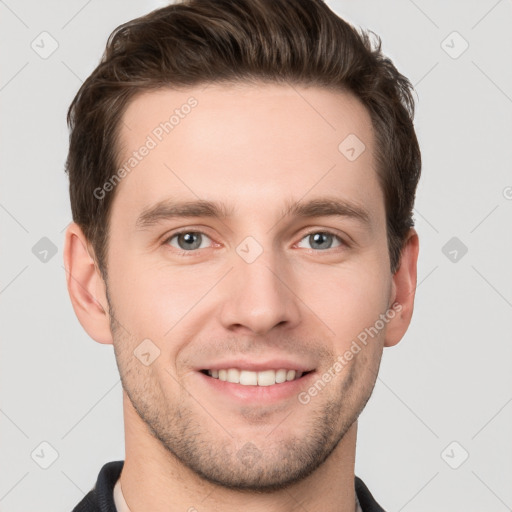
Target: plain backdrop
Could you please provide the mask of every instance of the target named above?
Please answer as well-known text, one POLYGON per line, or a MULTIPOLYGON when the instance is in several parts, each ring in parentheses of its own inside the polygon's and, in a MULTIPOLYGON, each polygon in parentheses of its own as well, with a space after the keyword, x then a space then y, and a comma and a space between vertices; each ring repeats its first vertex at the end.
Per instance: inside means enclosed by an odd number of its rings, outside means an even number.
MULTIPOLYGON (((421 241, 415 311, 409 331, 397 346, 385 350, 375 390, 359 420, 356 471, 386 511, 503 512, 512 508, 512 346, 511 342, 512 180, 512 3, 508 0, 455 1, 397 0, 329 1, 330 7, 351 23, 372 30, 382 38, 384 51, 415 86, 417 103, 416 126, 423 157, 423 173, 418 190, 415 218, 421 241)), ((92 487, 104 462, 124 459, 121 387, 112 348, 92 341, 77 321, 67 293, 62 255, 64 231, 71 220, 67 177, 64 172, 68 135, 65 117, 68 106, 82 82, 97 65, 109 33, 120 24, 165 4, 152 0, 0 1, 0 33, 1 171, 0 206, 2 263, 0 269, 1 331, 0 384, 0 512, 70 511, 92 487)))

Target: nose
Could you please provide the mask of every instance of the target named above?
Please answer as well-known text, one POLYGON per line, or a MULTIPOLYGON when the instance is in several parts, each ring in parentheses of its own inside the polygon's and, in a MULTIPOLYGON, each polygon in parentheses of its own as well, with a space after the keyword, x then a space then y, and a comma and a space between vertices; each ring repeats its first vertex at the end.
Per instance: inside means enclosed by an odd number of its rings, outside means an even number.
POLYGON ((234 268, 223 282, 223 304, 221 310, 220 319, 225 329, 242 333, 246 331, 256 335, 264 335, 278 326, 282 329, 290 329, 297 326, 300 321, 300 299, 293 290, 293 275, 285 260, 278 260, 277 256, 269 251, 265 251, 254 261, 249 263, 236 254, 234 258, 234 268))

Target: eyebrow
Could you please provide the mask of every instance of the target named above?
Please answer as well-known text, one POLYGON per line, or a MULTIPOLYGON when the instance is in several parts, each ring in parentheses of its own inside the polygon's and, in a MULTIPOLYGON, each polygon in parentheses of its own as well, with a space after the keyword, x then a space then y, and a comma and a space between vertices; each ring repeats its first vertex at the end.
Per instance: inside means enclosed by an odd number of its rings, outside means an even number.
MULTIPOLYGON (((166 199, 144 209, 136 220, 136 227, 142 230, 150 227, 164 220, 175 218, 191 218, 202 217, 224 219, 234 216, 234 208, 219 202, 203 200, 185 201, 175 201, 171 199, 166 199)), ((367 227, 371 225, 369 211, 354 202, 343 199, 330 197, 322 197, 303 202, 289 199, 281 213, 281 218, 292 216, 302 218, 307 218, 329 216, 343 217, 355 220, 367 227)))

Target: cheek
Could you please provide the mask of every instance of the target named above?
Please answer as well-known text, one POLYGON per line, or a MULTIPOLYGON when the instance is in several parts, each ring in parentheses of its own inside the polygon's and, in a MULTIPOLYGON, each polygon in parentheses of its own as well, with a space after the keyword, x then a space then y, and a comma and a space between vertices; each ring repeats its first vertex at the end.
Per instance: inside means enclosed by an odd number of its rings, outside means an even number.
POLYGON ((162 340, 170 336, 173 328, 187 315, 192 313, 194 307, 205 294, 215 280, 209 271, 204 277, 189 267, 176 268, 160 264, 152 265, 142 265, 133 260, 125 260, 122 265, 118 266, 112 276, 112 299, 115 305, 117 317, 134 335, 162 340))
MULTIPOLYGON (((349 345, 354 338, 366 328, 375 324, 381 314, 386 310, 390 284, 390 280, 383 278, 386 274, 375 269, 372 271, 370 266, 363 265, 341 268, 333 272, 332 268, 325 271, 325 281, 314 281, 326 283, 321 287, 317 287, 315 292, 310 292, 309 297, 305 301, 308 305, 329 328, 331 333, 341 346, 349 345)), ((308 297, 307 291, 304 295, 308 297)))

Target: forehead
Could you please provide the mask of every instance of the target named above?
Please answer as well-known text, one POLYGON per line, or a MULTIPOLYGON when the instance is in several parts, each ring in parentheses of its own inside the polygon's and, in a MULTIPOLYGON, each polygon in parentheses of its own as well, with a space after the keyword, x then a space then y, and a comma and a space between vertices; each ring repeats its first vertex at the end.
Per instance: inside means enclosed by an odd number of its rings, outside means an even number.
POLYGON ((378 182, 375 168, 373 128, 368 110, 350 93, 293 85, 210 85, 179 90, 163 89, 140 94, 127 106, 120 127, 118 167, 125 170, 116 190, 115 208, 129 209, 128 215, 134 215, 151 204, 169 197, 223 201, 260 210, 264 203, 270 211, 273 201, 282 212, 282 198, 289 200, 326 193, 352 199, 365 206, 375 216, 383 215, 383 197, 378 182))

